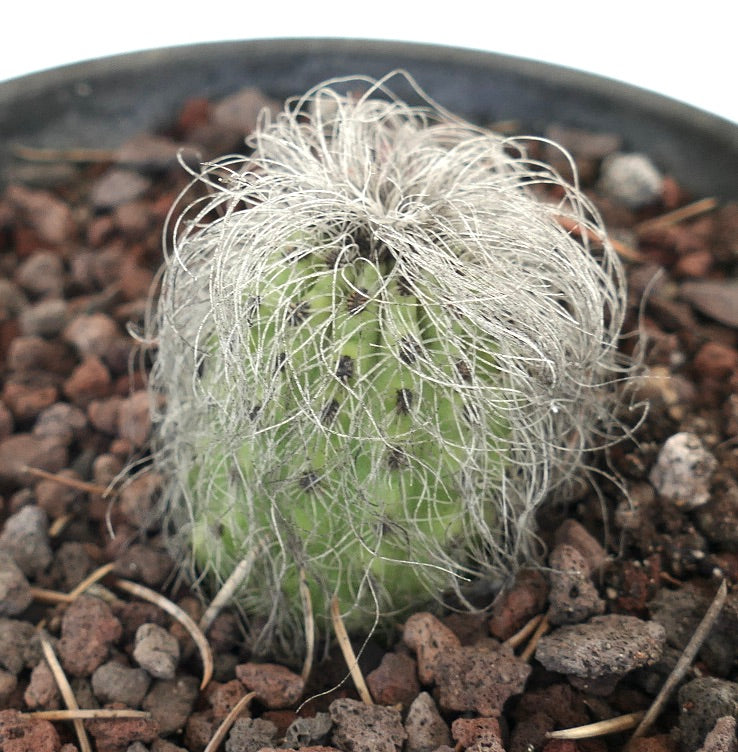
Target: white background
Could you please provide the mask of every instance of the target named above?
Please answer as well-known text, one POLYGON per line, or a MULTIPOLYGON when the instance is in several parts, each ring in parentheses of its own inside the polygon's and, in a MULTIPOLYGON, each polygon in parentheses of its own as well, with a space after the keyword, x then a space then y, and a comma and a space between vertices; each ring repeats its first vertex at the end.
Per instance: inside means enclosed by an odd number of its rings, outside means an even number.
POLYGON ((55 66, 118 53, 188 43, 237 39, 289 37, 352 37, 425 42, 485 50, 545 61, 600 74, 650 89, 738 122, 738 61, 733 13, 727 0, 703 0, 694 4, 645 0, 507 0, 452 0, 444 2, 397 0, 300 0, 217 0, 205 3, 164 3, 153 0, 126 0, 117 3, 83 0, 50 3, 46 0, 9 0, 3 13, 3 32, 0 47, 0 81, 55 66))

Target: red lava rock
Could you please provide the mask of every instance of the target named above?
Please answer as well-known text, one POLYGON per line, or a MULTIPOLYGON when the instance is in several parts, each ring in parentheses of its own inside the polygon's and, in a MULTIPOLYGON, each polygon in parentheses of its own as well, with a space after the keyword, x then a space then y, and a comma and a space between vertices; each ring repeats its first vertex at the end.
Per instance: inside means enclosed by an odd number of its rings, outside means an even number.
POLYGON ((548 741, 544 746, 542 752, 579 752, 583 749, 573 740, 554 739, 548 741))
POLYGON ((55 403, 58 397, 58 391, 56 386, 48 384, 35 384, 9 379, 4 386, 1 397, 6 406, 10 409, 15 419, 20 422, 27 422, 36 418, 42 411, 55 403))
MULTIPOLYGON (((36 483, 34 491, 38 506, 45 511, 50 518, 55 519, 68 513, 83 497, 82 491, 64 483, 49 479, 42 479, 36 483)), ((57 474, 62 478, 73 480, 81 480, 79 474, 73 470, 63 469, 57 474)))
POLYGON ((98 357, 91 356, 84 359, 80 365, 76 367, 68 379, 64 381, 63 389, 65 396, 74 404, 84 409, 95 399, 100 399, 110 396, 112 389, 112 380, 108 369, 98 357))
POLYGON ((587 561, 577 549, 567 544, 557 544, 549 557, 551 589, 549 595, 550 605, 548 615, 550 624, 569 624, 581 622, 593 615, 604 613, 605 602, 600 598, 594 585, 590 579, 590 569, 587 561))
POLYGON ((585 528, 581 523, 573 519, 566 519, 555 532, 554 540, 555 544, 566 544, 575 548, 586 560, 590 572, 595 572, 604 564, 607 558, 607 553, 603 547, 585 528))
POLYGON ((679 752, 679 745, 669 734, 661 734, 657 735, 632 739, 628 744, 628 752, 679 752))
POLYGON ((410 615, 404 626, 403 633, 403 642, 416 653, 418 676, 422 684, 431 684, 434 680, 437 660, 441 651, 450 648, 460 647, 460 642, 457 636, 434 616, 426 611, 410 615))
POLYGON ((19 185, 9 185, 5 193, 5 198, 15 207, 21 211, 26 222, 30 224, 40 239, 54 245, 61 244, 68 240, 72 239, 75 233, 75 225, 70 207, 64 202, 49 192, 37 190, 31 190, 19 185))
POLYGON ((62 619, 59 652, 63 667, 73 676, 89 676, 107 659, 111 643, 120 638, 122 631, 121 624, 104 601, 94 597, 83 595, 70 604, 62 619))
POLYGON ((334 724, 332 742, 338 747, 349 752, 399 752, 408 735, 402 725, 400 712, 395 708, 376 705, 367 705, 359 701, 346 698, 333 700, 328 711, 334 724))
POLYGON ((503 641, 508 639, 526 624, 529 620, 543 611, 547 599, 549 586, 543 574, 537 570, 525 568, 519 571, 511 588, 503 592, 495 601, 488 623, 489 632, 495 637, 503 641))
POLYGON ((701 378, 710 378, 723 379, 729 376, 738 366, 738 350, 727 345, 717 342, 706 342, 696 354, 693 361, 695 372, 701 378))
POLYGON ((55 551, 53 569, 55 578, 60 584, 61 589, 66 592, 71 591, 94 569, 94 562, 88 552, 86 545, 78 541, 66 541, 55 551))
POLYGON ((144 390, 136 392, 121 402, 119 407, 118 424, 118 434, 123 438, 128 439, 135 448, 141 448, 146 444, 149 438, 151 429, 151 422, 149 406, 149 394, 144 390))
POLYGON ((301 677, 283 666, 267 663, 254 663, 250 662, 236 666, 236 676, 248 689, 255 692, 257 699, 270 709, 286 708, 295 704, 301 698, 304 688, 304 683, 301 677))
POLYGON ((29 709, 55 710, 60 708, 61 696, 52 672, 45 660, 41 661, 32 670, 29 684, 24 694, 24 701, 29 709))
POLYGON ((712 730, 707 735, 704 743, 698 752, 736 752, 738 749, 738 741, 736 738, 736 718, 733 716, 724 716, 717 720, 712 730))
POLYGON ((460 612, 456 612, 447 615, 442 618, 442 623, 453 631, 462 645, 471 645, 475 644, 481 640, 488 638, 487 619, 487 615, 483 613, 460 612))
POLYGON ((451 728, 451 734, 455 742, 463 748, 468 748, 478 743, 486 745, 484 749, 493 752, 504 752, 499 721, 494 717, 481 717, 479 718, 459 718, 453 721, 451 728))
POLYGON ((184 728, 196 702, 199 692, 199 680, 192 676, 181 676, 171 680, 164 680, 155 682, 143 701, 142 708, 150 713, 157 725, 161 735, 168 735, 184 728))
POLYGON ((416 661, 409 656, 398 653, 387 653, 383 656, 380 666, 367 675, 366 680, 371 694, 376 703, 383 705, 394 705, 399 704, 407 708, 421 690, 417 678, 416 661))
POLYGON ((704 249, 700 250, 696 250, 679 258, 674 268, 675 275, 681 277, 701 278, 707 276, 713 264, 714 259, 713 254, 710 250, 704 249))
POLYGON ((485 716, 497 716, 501 714, 503 706, 509 697, 522 692, 532 668, 526 662, 508 653, 474 646, 466 647, 446 648, 439 653, 435 668, 435 678, 439 693, 439 703, 442 710, 464 712, 473 711, 485 716))
POLYGON ((207 691, 207 700, 211 707, 215 718, 221 720, 226 717, 231 710, 247 693, 241 681, 235 679, 225 683, 221 683, 213 681, 208 685, 207 691))
MULTIPOLYGON (((92 719, 84 722, 86 729, 95 739, 97 752, 123 752, 135 741, 150 742, 159 735, 159 729, 155 720, 142 718, 121 718, 119 719, 92 719)), ((119 703, 112 703, 108 707, 115 709, 122 709, 126 707, 119 703)))
POLYGON ((110 661, 98 667, 93 674, 91 680, 92 691, 97 699, 102 703, 118 702, 135 709, 140 706, 149 688, 151 677, 142 669, 128 666, 116 661, 110 661))
POLYGON ((145 529, 152 524, 154 517, 154 506, 162 484, 161 475, 153 471, 145 471, 138 474, 123 486, 119 495, 119 510, 134 527, 145 529))
POLYGON ((296 719, 297 715, 295 711, 291 709, 282 709, 278 710, 267 710, 261 713, 260 718, 273 724, 276 730, 275 735, 279 738, 283 738, 287 730, 296 719))
POLYGON ((55 728, 49 721, 22 716, 17 710, 1 710, 0 715, 0 751, 5 752, 58 752, 61 748, 61 742, 55 728))
POLYGON ((0 669, 0 703, 5 702, 15 691, 17 689, 18 683, 16 676, 8 671, 0 669))
POLYGON ((212 711, 206 712, 196 712, 191 714, 187 721, 185 729, 184 742, 187 750, 191 752, 202 752, 210 741, 218 728, 220 721, 214 718, 212 711))
POLYGON ((66 466, 68 458, 67 448, 52 439, 41 439, 25 433, 17 433, 0 441, 0 484, 23 485, 27 486, 33 484, 33 477, 23 469, 27 466, 38 468, 54 474, 66 466))
POLYGON ((150 587, 156 587, 164 581, 172 569, 173 561, 166 552, 156 549, 149 545, 134 543, 117 558, 115 564, 115 572, 120 576, 142 582, 150 587))
POLYGON ((63 338, 75 347, 82 357, 91 356, 104 357, 113 343, 120 335, 118 327, 114 320, 104 313, 94 313, 89 315, 79 314, 64 329, 63 338))
POLYGON ((87 407, 87 415, 90 422, 95 429, 111 436, 117 435, 119 414, 120 407, 123 401, 122 397, 116 395, 105 399, 91 401, 87 407))
POLYGON ((596 679, 622 676, 636 668, 655 663, 662 654, 666 637, 664 628, 655 621, 644 621, 632 616, 611 614, 595 617, 585 624, 579 624, 560 627, 541 638, 534 656, 549 670, 586 679, 596 679))
POLYGON ((8 370, 21 373, 32 371, 41 371, 61 375, 69 375, 74 365, 74 358, 67 346, 58 341, 49 341, 35 335, 16 337, 9 346, 6 362, 8 370))

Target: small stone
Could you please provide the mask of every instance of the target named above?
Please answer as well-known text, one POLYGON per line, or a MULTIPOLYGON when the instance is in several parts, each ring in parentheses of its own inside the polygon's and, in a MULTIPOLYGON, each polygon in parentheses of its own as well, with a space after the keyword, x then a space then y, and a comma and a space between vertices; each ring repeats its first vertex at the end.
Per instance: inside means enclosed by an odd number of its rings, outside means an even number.
POLYGON ((242 683, 238 679, 234 679, 223 684, 216 681, 211 681, 207 688, 207 699, 212 709, 214 717, 221 720, 226 717, 231 710, 247 693, 242 683))
POLYGON ((448 745, 452 742, 448 726, 441 716, 431 695, 426 692, 420 692, 410 705, 405 722, 405 728, 407 735, 406 752, 431 752, 441 745, 448 745))
POLYGON ((38 468, 51 473, 56 473, 66 466, 68 458, 67 448, 52 439, 40 439, 26 433, 16 433, 0 441, 0 485, 5 484, 16 486, 31 486, 36 479, 29 474, 25 468, 30 467, 38 468))
POLYGON ((4 277, 0 279, 0 320, 14 318, 20 314, 28 304, 28 300, 18 285, 4 277))
POLYGON ((71 445, 78 438, 87 426, 87 420, 83 411, 65 402, 56 402, 42 411, 35 422, 32 433, 35 437, 53 439, 66 446, 71 445))
POLYGON ((149 438, 151 429, 150 402, 148 392, 142 390, 135 392, 129 397, 123 400, 119 406, 118 425, 118 433, 120 437, 128 439, 134 447, 141 448, 146 444, 149 438))
POLYGON ((71 375, 64 381, 63 391, 68 400, 84 410, 93 400, 109 397, 112 391, 112 379, 109 371, 102 361, 96 356, 91 356, 85 358, 73 371, 71 375))
POLYGON ((530 664, 507 652, 473 646, 467 647, 447 648, 440 653, 436 665, 435 677, 439 695, 439 705, 443 711, 474 712, 484 716, 497 716, 501 714, 503 706, 510 697, 522 692, 531 670, 530 664))
POLYGON ((202 752, 210 741, 219 726, 220 722, 214 718, 212 712, 196 712, 191 714, 187 721, 185 729, 184 742, 187 750, 191 752, 202 752))
POLYGON ((16 710, 1 710, 0 715, 0 749, 4 752, 59 752, 61 748, 61 742, 53 725, 48 721, 42 719, 32 718, 23 715, 16 710))
POLYGON ((436 665, 439 654, 444 650, 448 648, 460 647, 460 641, 456 635, 433 615, 426 612, 419 612, 410 616, 404 625, 403 634, 403 642, 416 653, 418 676, 422 684, 430 684, 434 682, 436 665))
POLYGON ((579 623, 590 617, 604 612, 605 602, 600 598, 594 585, 591 581, 589 564, 582 554, 573 546, 565 544, 557 544, 553 550, 549 559, 551 588, 549 596, 550 605, 548 614, 549 622, 554 625, 579 623))
POLYGON ((220 100, 214 107, 212 111, 212 119, 219 127, 246 135, 255 129, 259 115, 265 107, 276 113, 280 108, 275 101, 268 98, 257 88, 249 87, 226 97, 220 100))
POLYGON ((29 583, 24 573, 18 566, 12 556, 6 551, 0 549, 0 616, 14 616, 20 614, 29 606, 33 599, 29 583))
POLYGON ((22 373, 38 371, 62 375, 67 375, 71 370, 74 364, 74 356, 66 345, 57 340, 49 341, 35 335, 29 336, 18 336, 9 345, 7 357, 7 367, 11 371, 22 373))
POLYGON ((239 718, 234 723, 225 744, 225 752, 258 752, 264 748, 269 746, 276 736, 277 730, 275 725, 269 721, 258 718, 239 718))
POLYGON ((103 358, 120 334, 118 327, 114 320, 104 313, 94 313, 89 315, 79 314, 64 329, 63 338, 75 347, 82 357, 93 356, 103 358))
POLYGON ((61 297, 64 285, 63 274, 63 263, 61 258, 58 254, 48 251, 37 251, 27 258, 18 268, 14 279, 23 287, 25 291, 36 297, 61 297))
POLYGON ((114 395, 105 399, 93 400, 87 405, 87 417, 94 428, 108 435, 113 436, 117 436, 120 407, 124 400, 121 396, 114 395))
POLYGON ((576 549, 585 559, 590 573, 596 572, 603 566, 607 559, 607 553, 603 547, 586 529, 581 523, 573 519, 567 519, 557 529, 554 538, 554 544, 567 544, 576 549))
POLYGON ((29 336, 38 336, 50 338, 58 336, 63 329, 68 319, 68 303, 62 298, 50 298, 25 307, 20 314, 19 319, 21 334, 29 336))
POLYGON ((115 561, 115 572, 120 576, 142 582, 148 586, 155 587, 161 584, 173 569, 173 561, 166 552, 154 548, 149 544, 134 543, 120 554, 115 561))
POLYGON ((85 544, 77 541, 65 541, 54 554, 54 565, 53 569, 55 576, 61 587, 66 592, 73 590, 94 569, 94 563, 87 550, 85 544))
POLYGON ((679 289, 680 298, 688 302, 699 311, 709 317, 729 327, 738 327, 738 283, 734 280, 695 280, 682 283, 679 289))
POLYGON ((94 672, 91 679, 92 689, 96 698, 103 704, 112 703, 121 703, 131 708, 136 708, 140 707, 151 682, 150 676, 142 669, 129 667, 116 661, 110 661, 98 667, 94 672))
POLYGON ((543 574, 537 570, 523 568, 517 573, 512 587, 506 590, 495 600, 488 623, 489 632, 495 637, 503 641, 509 638, 525 625, 529 620, 543 611, 548 594, 549 587, 543 574))
POLYGON ((401 705, 406 708, 418 694, 420 688, 417 678, 417 669, 415 660, 407 655, 399 653, 386 653, 383 657, 379 667, 369 673, 366 678, 371 695, 375 702, 382 705, 401 705))
POLYGON ((678 702, 680 710, 679 723, 682 747, 686 750, 696 750, 705 743, 707 737, 721 718, 728 717, 735 719, 738 715, 738 684, 714 677, 700 677, 683 685, 678 691, 678 702))
POLYGON ((727 379, 738 367, 738 350, 726 344, 711 341, 704 344, 695 355, 693 363, 694 370, 700 380, 707 378, 718 379, 727 379))
POLYGON ((479 718, 458 718, 452 723, 451 732, 453 738, 462 749, 470 749, 476 745, 480 745, 480 749, 490 752, 505 752, 502 742, 500 725, 498 718, 481 717, 479 718))
POLYGON ((21 211, 26 222, 30 224, 38 235, 40 239, 54 245, 63 243, 74 236, 75 226, 70 206, 49 191, 39 190, 31 190, 18 184, 12 184, 6 190, 5 197, 14 207, 21 211))
POLYGON ((286 730, 284 742, 289 747, 300 748, 318 745, 322 745, 327 741, 333 725, 330 714, 318 711, 313 717, 297 717, 286 730))
POLYGON ((18 683, 16 676, 12 673, 6 670, 0 669, 0 703, 3 703, 16 690, 18 683))
POLYGON ((82 595, 69 605, 62 619, 61 630, 61 638, 59 642, 58 651, 65 670, 73 676, 81 677, 90 675, 107 659, 111 644, 120 638, 122 631, 120 622, 116 619, 107 603, 93 596, 82 595))
POLYGON ((283 666, 269 663, 247 663, 236 666, 236 676, 248 689, 255 692, 257 699, 269 709, 287 708, 298 702, 302 695, 304 688, 304 682, 301 677, 283 666))
POLYGON ((738 552, 738 538, 735 533, 738 528, 738 484, 731 483, 724 487, 718 488, 707 503, 697 508, 694 513, 698 528, 708 541, 722 551, 738 552))
POLYGON ((710 482, 718 461, 703 445, 698 436, 687 432, 681 432, 671 436, 664 444, 652 469, 649 478, 660 496, 685 509, 690 510, 700 506, 710 499, 710 482))
POLYGON ((137 663, 153 677, 161 679, 173 679, 178 665, 180 653, 179 644, 175 637, 166 630, 156 624, 147 623, 140 626, 136 632, 133 656, 137 663))
POLYGON ((13 559, 20 570, 28 577, 32 577, 44 571, 51 562, 52 554, 47 533, 48 523, 46 515, 38 506, 30 505, 22 508, 6 520, 0 538, 0 551, 4 552, 13 559))
POLYGON ((46 661, 41 661, 32 670, 29 684, 24 694, 24 701, 29 709, 54 710, 59 709, 61 701, 61 696, 54 676, 46 661))
POLYGON ((698 752, 738 752, 738 741, 736 738, 736 718, 733 716, 723 716, 717 720, 712 730, 707 735, 704 743, 698 752))
POLYGON ((373 705, 367 705, 359 701, 346 698, 333 700, 328 710, 335 727, 332 737, 332 744, 347 752, 399 752, 408 735, 402 725, 400 712, 395 708, 373 705))
POLYGON ((37 634, 33 625, 28 622, 15 619, 0 618, 0 665, 14 675, 20 674, 26 664, 26 656, 29 650, 30 642, 37 634))
POLYGON ((161 734, 166 735, 180 731, 184 728, 192 711, 199 694, 199 681, 193 676, 182 676, 171 680, 156 681, 143 701, 143 709, 149 712, 157 723, 161 734))
MULTIPOLYGON (((85 721, 85 727, 95 740, 97 751, 102 752, 124 752, 132 743, 139 741, 147 743, 152 741, 160 734, 156 721, 146 718, 122 718, 116 719, 104 718, 85 721)), ((110 709, 124 709, 121 703, 112 703, 110 709)))
POLYGON ((660 198, 663 182, 663 176, 646 155, 635 153, 615 153, 605 158, 601 166, 598 188, 604 195, 630 209, 638 209, 653 204, 660 198))
POLYGON ((541 638, 534 657, 549 670, 586 679, 597 679, 622 676, 636 668, 655 663, 662 654, 666 637, 664 628, 655 621, 644 621, 632 616, 611 614, 594 617, 587 623, 560 627, 541 638))
POLYGON ((118 508, 125 517, 134 527, 146 529, 153 523, 156 517, 154 510, 156 502, 162 483, 161 475, 153 471, 144 471, 136 475, 127 482, 120 491, 118 508))
POLYGON ((109 170, 96 181, 90 192, 90 200, 93 206, 98 209, 111 209, 122 204, 138 199, 150 188, 151 181, 137 173, 126 169, 114 168, 109 170))
POLYGON ((0 398, 10 410, 16 420, 20 423, 27 423, 37 418, 40 413, 55 403, 59 395, 57 387, 53 384, 45 383, 46 379, 23 379, 10 378, 5 383, 0 398))
MULTIPOLYGON (((66 483, 50 479, 42 479, 37 482, 34 491, 37 504, 50 518, 55 519, 66 514, 79 503, 83 496, 84 492, 66 483)), ((63 469, 57 474, 62 478, 79 481, 83 480, 78 473, 70 469, 63 469)))

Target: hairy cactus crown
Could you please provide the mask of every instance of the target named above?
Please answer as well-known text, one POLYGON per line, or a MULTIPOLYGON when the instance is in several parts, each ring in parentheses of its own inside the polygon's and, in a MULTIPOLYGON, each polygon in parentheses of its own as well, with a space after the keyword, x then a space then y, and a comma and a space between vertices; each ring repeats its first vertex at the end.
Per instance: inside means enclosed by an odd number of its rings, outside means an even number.
POLYGON ((150 383, 157 400, 155 462, 167 479, 164 502, 182 558, 216 587, 248 556, 251 569, 236 598, 255 631, 255 647, 299 653, 302 619, 298 585, 301 572, 309 586, 319 625, 331 596, 336 595, 351 627, 370 628, 376 615, 432 598, 451 587, 462 600, 465 581, 500 576, 531 556, 534 539, 533 513, 541 500, 583 466, 583 454, 611 430, 616 381, 628 374, 616 351, 625 305, 623 273, 593 206, 552 168, 526 156, 525 140, 505 138, 454 117, 432 102, 413 108, 393 95, 385 83, 359 78, 367 92, 354 96, 338 93, 345 80, 322 83, 272 118, 265 112, 249 141, 250 153, 206 166, 196 178, 212 190, 180 213, 149 332, 159 343, 150 383), (556 201, 541 201, 539 186, 556 186, 556 201))

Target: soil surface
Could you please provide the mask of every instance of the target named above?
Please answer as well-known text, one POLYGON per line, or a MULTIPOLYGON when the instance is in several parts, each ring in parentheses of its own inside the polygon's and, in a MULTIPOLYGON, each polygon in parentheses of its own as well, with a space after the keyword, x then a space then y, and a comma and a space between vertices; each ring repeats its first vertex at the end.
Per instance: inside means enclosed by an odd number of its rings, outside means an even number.
MULTIPOLYGON (((164 133, 141 135, 112 153, 22 153, 0 205, 0 752, 81 750, 73 723, 32 714, 68 707, 42 649, 43 637, 57 655, 79 707, 147 711, 143 716, 84 720, 91 747, 99 752, 203 752, 234 705, 254 691, 218 748, 238 752, 285 748, 351 752, 473 750, 597 752, 624 749, 633 730, 580 740, 550 739, 546 733, 648 709, 724 579, 730 589, 722 612, 680 685, 646 735, 630 744, 630 751, 736 750, 735 718, 738 714, 738 334, 738 205, 692 196, 644 156, 632 155, 617 134, 584 133, 552 125, 548 135, 572 151, 584 186, 599 207, 627 266, 630 293, 629 332, 639 327, 648 337, 638 394, 650 407, 635 436, 610 450, 597 491, 585 482, 572 499, 554 499, 540 514, 548 567, 523 570, 485 614, 420 613, 410 615, 387 646, 370 639, 359 661, 375 704, 361 703, 338 650, 315 665, 306 683, 293 668, 250 660, 235 613, 223 610, 206 633, 214 658, 214 678, 202 689, 200 655, 179 618, 117 586, 121 578, 160 592, 197 621, 204 607, 177 575, 152 514, 162 480, 145 466, 150 428, 144 370, 136 367, 136 340, 162 253, 162 229, 168 209, 189 178, 176 156, 189 163, 238 150, 260 107, 278 105, 249 89, 220 102, 191 99, 164 133), (538 639, 517 633, 545 613, 549 630, 538 639), (136 459, 144 469, 128 484, 118 477, 136 459), (82 591, 76 586, 108 563, 102 578, 82 591), (682 218, 668 213, 688 206, 682 218)), ((557 154, 539 145, 542 159, 558 160, 557 154)), ((623 350, 632 350, 637 338, 624 337, 623 350)))

